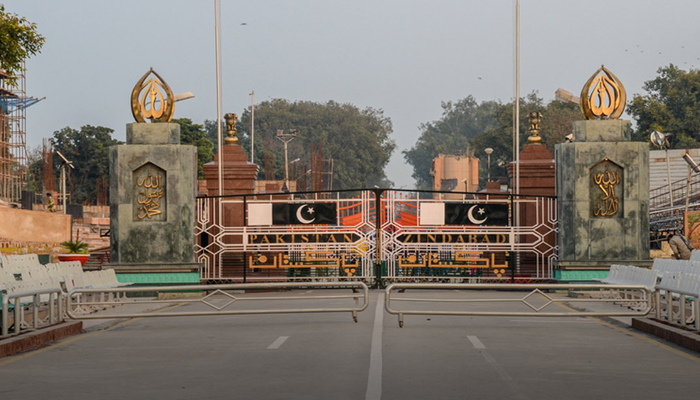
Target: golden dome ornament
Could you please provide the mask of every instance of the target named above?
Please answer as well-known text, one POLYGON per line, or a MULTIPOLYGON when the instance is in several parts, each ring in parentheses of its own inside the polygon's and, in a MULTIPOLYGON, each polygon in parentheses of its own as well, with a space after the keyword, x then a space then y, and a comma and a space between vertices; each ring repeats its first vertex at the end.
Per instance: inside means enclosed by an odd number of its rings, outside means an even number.
POLYGON ((175 97, 171 89, 160 76, 152 67, 137 83, 132 91, 131 98, 131 106, 132 114, 137 122, 145 123, 147 118, 152 122, 169 122, 173 119, 174 109, 175 97), (151 74, 154 76, 147 80, 151 74))
POLYGON ((586 120, 619 119, 623 112, 626 104, 626 92, 623 85, 615 75, 602 65, 589 79, 584 86, 581 93, 581 110, 586 120))

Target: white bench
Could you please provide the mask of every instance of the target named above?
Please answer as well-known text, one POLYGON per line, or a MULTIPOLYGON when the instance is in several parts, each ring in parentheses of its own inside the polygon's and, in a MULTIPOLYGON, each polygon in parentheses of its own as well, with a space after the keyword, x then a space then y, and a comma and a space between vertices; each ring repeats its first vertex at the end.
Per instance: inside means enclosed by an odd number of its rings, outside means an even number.
POLYGON ((673 273, 665 273, 657 285, 656 300, 656 317, 659 319, 664 319, 672 323, 678 323, 685 327, 693 323, 695 330, 700 331, 700 275, 681 272, 675 272, 673 273))

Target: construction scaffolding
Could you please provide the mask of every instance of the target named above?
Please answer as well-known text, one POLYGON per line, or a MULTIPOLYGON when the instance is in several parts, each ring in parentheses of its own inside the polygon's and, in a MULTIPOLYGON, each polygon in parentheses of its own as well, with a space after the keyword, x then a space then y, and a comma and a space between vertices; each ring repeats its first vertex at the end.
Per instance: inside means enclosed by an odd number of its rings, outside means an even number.
POLYGON ((10 77, 0 69, 0 200, 10 203, 20 202, 28 176, 28 155, 26 143, 26 108, 41 100, 26 96, 26 81, 25 74, 22 70, 16 77, 17 86, 11 86, 8 81, 10 77))

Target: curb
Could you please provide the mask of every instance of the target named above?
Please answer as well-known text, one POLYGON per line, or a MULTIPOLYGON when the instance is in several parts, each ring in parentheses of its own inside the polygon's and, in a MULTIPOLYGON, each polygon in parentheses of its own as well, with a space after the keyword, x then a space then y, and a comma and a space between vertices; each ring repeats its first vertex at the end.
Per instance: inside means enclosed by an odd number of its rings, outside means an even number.
POLYGON ((13 337, 0 341, 0 358, 40 348, 67 337, 73 336, 82 333, 83 329, 83 325, 82 321, 71 321, 62 323, 46 328, 13 337))
POLYGON ((632 318, 632 328, 658 337, 685 348, 696 352, 700 352, 700 334, 667 324, 651 318, 632 318))

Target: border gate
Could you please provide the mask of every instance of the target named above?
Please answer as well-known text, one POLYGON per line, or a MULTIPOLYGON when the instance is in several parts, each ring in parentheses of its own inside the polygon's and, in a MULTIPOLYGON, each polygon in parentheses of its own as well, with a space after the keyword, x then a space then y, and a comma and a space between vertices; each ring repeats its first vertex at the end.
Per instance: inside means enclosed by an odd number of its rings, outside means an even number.
POLYGON ((393 282, 543 282, 550 281, 556 256, 556 203, 553 197, 514 195, 503 193, 465 193, 376 189, 205 197, 197 197, 196 251, 199 262, 203 264, 201 280, 211 283, 238 282, 360 280, 380 286, 393 282))

